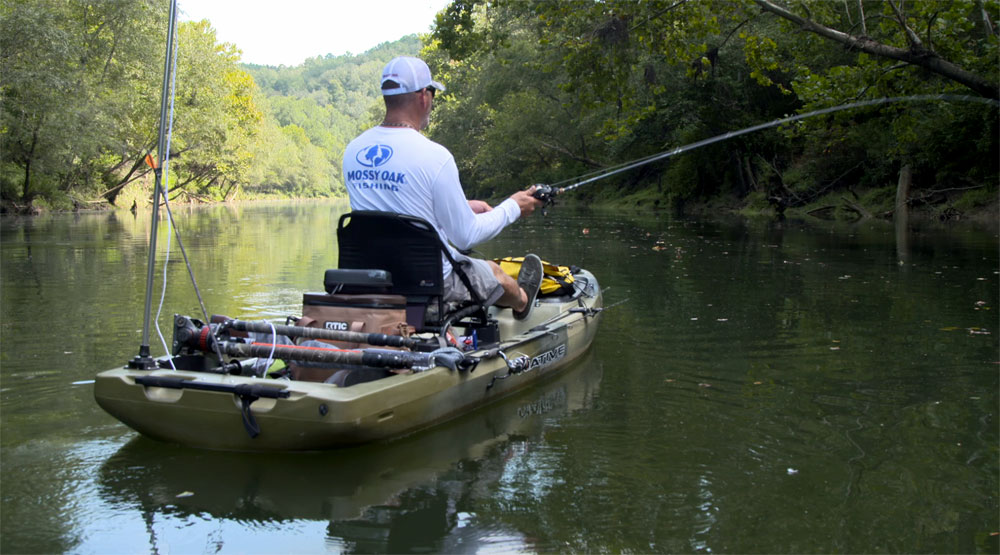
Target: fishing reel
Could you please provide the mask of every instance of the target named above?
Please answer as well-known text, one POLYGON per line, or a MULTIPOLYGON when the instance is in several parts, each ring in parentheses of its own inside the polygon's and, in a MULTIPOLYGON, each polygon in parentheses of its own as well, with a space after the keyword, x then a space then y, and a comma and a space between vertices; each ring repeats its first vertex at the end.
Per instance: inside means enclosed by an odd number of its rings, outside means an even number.
POLYGON ((564 190, 560 188, 556 188, 546 184, 534 184, 535 190, 531 196, 544 202, 541 208, 543 216, 547 215, 548 208, 555 205, 555 197, 564 190))

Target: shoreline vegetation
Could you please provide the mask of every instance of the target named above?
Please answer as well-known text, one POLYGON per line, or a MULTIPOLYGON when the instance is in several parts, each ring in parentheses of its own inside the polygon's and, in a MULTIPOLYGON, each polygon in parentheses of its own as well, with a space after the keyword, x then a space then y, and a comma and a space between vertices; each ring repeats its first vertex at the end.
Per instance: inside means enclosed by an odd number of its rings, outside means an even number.
MULTIPOLYGON (((737 199, 715 199, 709 202, 690 204, 682 209, 641 194, 627 197, 600 200, 572 198, 560 199, 559 204, 571 206, 584 204, 590 209, 597 211, 630 212, 652 214, 669 214, 675 217, 702 217, 712 219, 737 217, 749 220, 786 221, 808 224, 833 223, 854 224, 866 222, 876 222, 886 225, 895 225, 896 221, 891 209, 859 212, 846 201, 842 207, 822 204, 778 212, 771 205, 761 204, 753 206, 741 202, 737 199)), ((939 227, 953 229, 982 229, 996 235, 1000 229, 1000 201, 995 200, 992 204, 960 210, 951 205, 945 207, 925 205, 907 210, 907 222, 910 227, 939 227)), ((339 197, 310 197, 292 198, 282 197, 226 200, 209 202, 187 201, 170 204, 176 209, 216 206, 235 206, 308 203, 348 203, 347 196, 339 197)), ((131 212, 136 217, 149 217, 149 199, 128 209, 105 204, 76 207, 72 210, 38 210, 20 211, 4 209, 0 214, 0 218, 31 217, 72 212, 79 213, 131 212)), ((161 207, 161 218, 165 216, 165 209, 161 207)))
MULTIPOLYGON (((1000 129, 998 125, 1000 4, 997 0, 885 2, 805 0, 787 8, 772 0, 705 0, 697 2, 611 0, 538 3, 456 0, 439 13, 429 35, 405 37, 358 54, 316 56, 295 67, 242 64, 238 45, 218 42, 210 21, 182 22, 177 29, 183 58, 178 69, 170 169, 171 203, 257 202, 343 198, 340 158, 347 141, 382 119, 382 105, 372 77, 395 55, 421 55, 448 89, 437 101, 428 136, 452 150, 470 198, 496 199, 530 183, 560 183, 718 135, 797 114, 879 98, 937 95, 971 98, 979 103, 939 100, 871 106, 814 117, 726 140, 575 189, 571 201, 609 209, 843 221, 911 219, 955 223, 1000 221, 1000 129)), ((7 215, 100 209, 148 210, 153 182, 143 158, 155 149, 166 15, 162 1, 136 0, 123 9, 114 4, 12 0, 0 6, 0 160, 0 213, 7 215)))

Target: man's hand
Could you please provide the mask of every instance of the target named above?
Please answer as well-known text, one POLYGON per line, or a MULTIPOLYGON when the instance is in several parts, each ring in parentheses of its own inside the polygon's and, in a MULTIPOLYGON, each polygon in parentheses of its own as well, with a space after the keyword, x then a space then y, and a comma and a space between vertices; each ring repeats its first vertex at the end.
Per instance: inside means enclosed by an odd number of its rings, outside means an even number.
POLYGON ((532 185, 529 189, 516 192, 510 198, 516 201, 520 209, 522 217, 530 215, 536 209, 542 206, 543 202, 533 196, 536 187, 532 185))
POLYGON ((487 203, 481 200, 467 200, 470 207, 475 214, 478 214, 487 212, 492 211, 493 208, 487 203))

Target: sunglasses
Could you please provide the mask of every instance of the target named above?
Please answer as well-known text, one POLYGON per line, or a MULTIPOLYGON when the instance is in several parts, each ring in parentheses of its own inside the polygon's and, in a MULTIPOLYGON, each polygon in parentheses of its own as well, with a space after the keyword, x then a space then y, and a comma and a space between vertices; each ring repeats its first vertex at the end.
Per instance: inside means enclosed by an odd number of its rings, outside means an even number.
POLYGON ((432 87, 427 87, 423 90, 430 92, 432 99, 434 98, 436 93, 436 89, 432 87))

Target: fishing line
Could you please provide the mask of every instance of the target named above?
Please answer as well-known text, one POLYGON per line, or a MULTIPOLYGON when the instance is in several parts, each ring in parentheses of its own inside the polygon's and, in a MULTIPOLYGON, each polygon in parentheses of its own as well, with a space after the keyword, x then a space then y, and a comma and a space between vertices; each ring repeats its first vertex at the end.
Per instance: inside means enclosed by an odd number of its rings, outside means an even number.
POLYGON ((937 95, 918 95, 902 97, 890 97, 839 105, 775 120, 736 131, 732 131, 680 147, 571 178, 549 185, 560 194, 599 180, 660 160, 718 142, 788 123, 816 116, 854 108, 901 102, 913 102, 939 100, 974 102, 1000 106, 1000 101, 988 98, 963 95, 941 94, 937 95), (564 183, 570 182, 580 180, 570 185, 559 187, 564 183))

